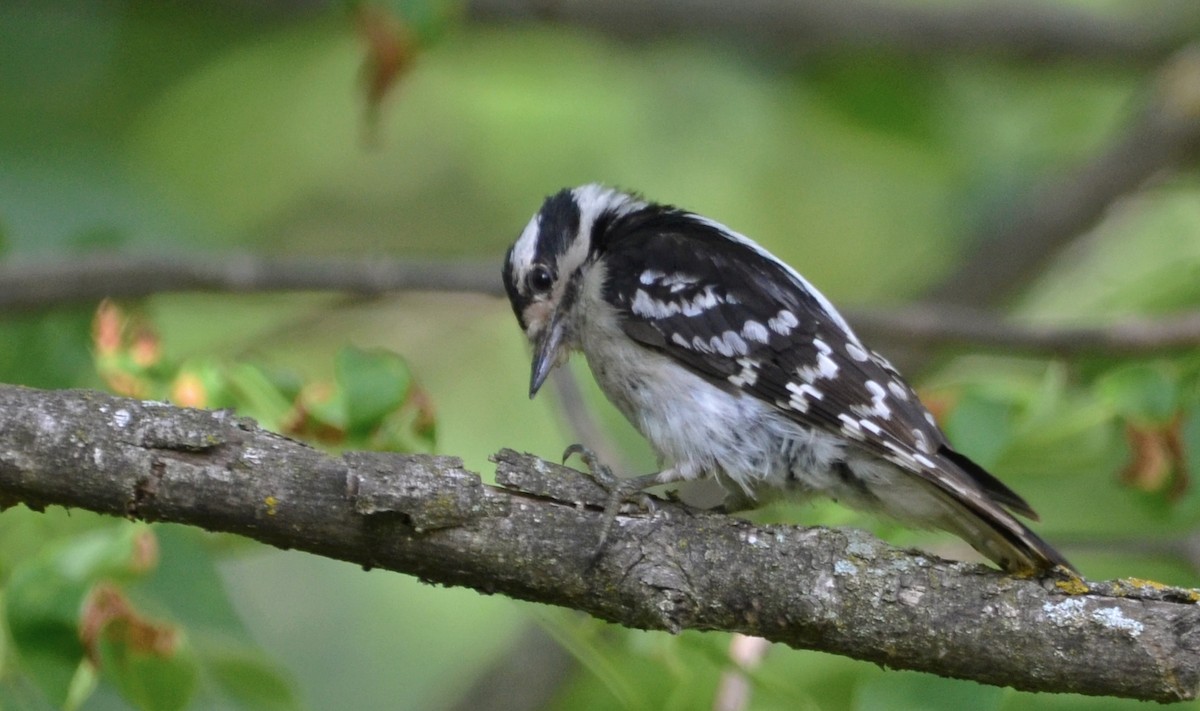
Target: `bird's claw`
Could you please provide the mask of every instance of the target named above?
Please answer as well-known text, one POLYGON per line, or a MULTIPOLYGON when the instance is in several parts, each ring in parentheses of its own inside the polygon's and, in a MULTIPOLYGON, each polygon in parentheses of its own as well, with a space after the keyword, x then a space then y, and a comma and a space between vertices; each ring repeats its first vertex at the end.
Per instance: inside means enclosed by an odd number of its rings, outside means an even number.
POLYGON ((562 456, 563 465, 573 456, 577 455, 587 467, 590 478, 603 488, 610 492, 620 484, 620 480, 612 473, 611 468, 603 463, 595 452, 581 444, 575 443, 567 447, 562 456))
POLYGON ((621 479, 613 474, 610 467, 602 463, 595 453, 582 444, 571 444, 563 453, 563 464, 572 456, 578 455, 588 469, 588 474, 595 483, 609 493, 604 507, 602 524, 597 549, 597 554, 604 548, 617 515, 621 512, 624 504, 636 502, 636 507, 651 514, 657 510, 654 498, 643 490, 655 483, 647 477, 640 477, 632 479, 621 479))

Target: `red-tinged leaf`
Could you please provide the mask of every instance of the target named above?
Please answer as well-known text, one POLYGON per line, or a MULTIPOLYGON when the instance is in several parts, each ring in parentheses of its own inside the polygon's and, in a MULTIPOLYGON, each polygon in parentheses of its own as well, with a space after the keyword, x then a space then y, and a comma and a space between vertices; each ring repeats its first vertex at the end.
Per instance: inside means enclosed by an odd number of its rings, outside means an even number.
POLYGON ((395 89, 403 75, 411 69, 418 52, 415 36, 401 18, 388 9, 371 2, 361 2, 354 6, 353 11, 357 31, 365 46, 365 54, 361 71, 367 104, 368 129, 373 133, 378 123, 378 116, 384 100, 395 89))
POLYGON ((80 635, 90 660, 98 668, 101 677, 110 680, 132 704, 146 711, 174 711, 185 707, 194 693, 198 678, 198 665, 188 649, 182 632, 177 626, 145 616, 137 612, 121 590, 112 585, 100 584, 95 587, 84 604, 80 624, 80 635))
POLYGON ((1119 475, 1123 484, 1145 492, 1162 494, 1168 501, 1175 502, 1182 498, 1190 486, 1190 475, 1181 428, 1182 418, 1178 415, 1165 425, 1143 425, 1127 422, 1125 426, 1125 434, 1130 447, 1131 458, 1119 475))

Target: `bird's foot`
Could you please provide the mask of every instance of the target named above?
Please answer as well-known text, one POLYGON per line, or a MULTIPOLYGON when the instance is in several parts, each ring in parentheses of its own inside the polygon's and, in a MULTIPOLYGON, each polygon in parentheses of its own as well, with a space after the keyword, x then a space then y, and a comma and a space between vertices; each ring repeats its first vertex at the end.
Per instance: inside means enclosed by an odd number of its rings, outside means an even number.
POLYGON ((572 444, 564 451, 563 458, 564 464, 572 455, 578 455, 588 469, 587 475, 609 494, 603 512, 602 524, 598 543, 597 552, 603 549, 616 518, 626 503, 634 503, 641 510, 652 513, 657 509, 654 498, 643 490, 662 482, 658 473, 627 479, 621 479, 613 474, 610 467, 601 462, 595 453, 581 444, 572 444))

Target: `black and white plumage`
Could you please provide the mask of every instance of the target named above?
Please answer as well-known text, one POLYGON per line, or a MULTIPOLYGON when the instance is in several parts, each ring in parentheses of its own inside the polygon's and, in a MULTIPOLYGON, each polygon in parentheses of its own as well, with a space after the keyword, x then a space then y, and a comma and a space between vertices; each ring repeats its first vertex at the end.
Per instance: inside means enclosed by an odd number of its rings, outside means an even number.
POLYGON ((911 388, 884 358, 865 347, 830 302, 799 274, 747 238, 707 218, 597 185, 587 185, 550 196, 508 252, 502 276, 518 322, 535 346, 530 393, 533 397, 551 370, 575 350, 583 352, 603 392, 649 441, 665 467, 650 484, 715 476, 739 505, 784 493, 824 494, 854 507, 878 511, 912 525, 942 528, 958 535, 1008 571, 1046 571, 1069 563, 1012 515, 1036 516, 1022 497, 954 450, 911 388))

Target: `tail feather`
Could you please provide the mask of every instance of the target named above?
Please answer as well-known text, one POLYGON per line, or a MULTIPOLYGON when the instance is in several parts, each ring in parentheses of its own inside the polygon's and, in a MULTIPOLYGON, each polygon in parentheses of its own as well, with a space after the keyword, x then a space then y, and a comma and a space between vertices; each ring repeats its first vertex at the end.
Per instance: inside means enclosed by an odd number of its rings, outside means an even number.
POLYGON ((1013 512, 1035 521, 1039 520, 1039 516, 1023 498, 994 476, 966 456, 946 446, 939 448, 939 454, 952 462, 973 479, 987 495, 1013 512))
MULTIPOLYGON (((1006 571, 1014 573, 1047 572, 1060 567, 1077 574, 1077 570, 1056 550, 1010 513, 1010 509, 1020 512, 1030 509, 1015 493, 1011 496, 996 496, 994 489, 983 484, 975 471, 964 471, 951 466, 947 470, 926 479, 949 507, 946 515, 938 524, 943 528, 959 536, 1006 571), (1016 497, 1024 506, 1013 506, 1012 497, 1016 497), (955 476, 960 472, 967 476, 955 476)), ((991 482, 1000 482, 973 464, 976 470, 985 474, 991 482)), ((1004 491, 1012 492, 1004 486, 1004 491)))
POLYGON ((838 500, 853 507, 873 510, 911 525, 940 528, 958 536, 1006 571, 1013 573, 1046 573, 1060 567, 1078 575, 1076 569, 1062 555, 1019 520, 1013 512, 1027 512, 1030 507, 1018 496, 976 465, 969 469, 958 464, 958 457, 934 456, 929 467, 905 467, 866 458, 847 460, 846 465, 852 475, 843 478, 856 484, 836 491, 838 500), (861 489, 865 494, 855 495, 861 489))
POLYGON ((1060 567, 1078 575, 1077 570, 1067 559, 1035 533, 994 502, 989 506, 976 506, 961 500, 954 500, 952 508, 959 509, 942 521, 942 527, 961 537, 980 553, 997 563, 1002 569, 1012 573, 1025 573, 1048 572, 1060 567))

